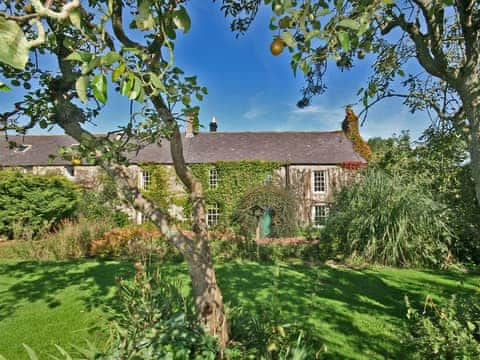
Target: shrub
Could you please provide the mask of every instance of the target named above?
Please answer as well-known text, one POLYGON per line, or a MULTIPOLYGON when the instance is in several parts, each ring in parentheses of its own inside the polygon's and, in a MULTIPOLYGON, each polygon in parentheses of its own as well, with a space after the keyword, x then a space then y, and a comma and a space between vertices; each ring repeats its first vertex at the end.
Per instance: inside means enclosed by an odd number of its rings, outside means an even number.
POLYGON ((411 354, 409 358, 416 359, 471 359, 480 358, 480 308, 477 300, 470 298, 458 299, 453 295, 449 302, 441 306, 436 305, 433 301, 431 297, 427 297, 424 309, 422 313, 411 307, 407 297, 406 299, 407 309, 407 316, 410 335, 407 342, 407 354, 411 354))
POLYGON ((130 219, 126 213, 119 210, 118 206, 120 203, 117 195, 117 191, 114 183, 105 176, 101 176, 102 183, 99 190, 90 189, 83 189, 81 195, 77 208, 77 214, 93 221, 96 221, 107 218, 111 218, 120 228, 131 223, 130 219))
POLYGON ((52 232, 44 234, 40 240, 18 241, 12 246, 11 252, 15 257, 19 258, 43 260, 62 260, 83 258, 88 256, 91 245, 94 241, 100 238, 108 231, 112 229, 115 225, 111 219, 106 219, 94 222, 82 217, 76 220, 64 220, 57 225, 56 229, 52 232))
POLYGON ((271 237, 286 237, 295 235, 297 227, 297 209, 295 196, 285 188, 270 184, 257 187, 247 192, 240 200, 235 211, 234 218, 234 222, 240 227, 240 231, 247 236, 254 234, 257 227, 258 221, 256 217, 252 214, 252 208, 255 207, 269 208, 273 210, 272 225, 272 232, 271 237))
POLYGON ((258 247, 258 255, 257 260, 268 263, 275 263, 279 261, 312 261, 318 260, 319 256, 319 245, 315 242, 302 242, 304 243, 292 244, 263 244, 258 247))
POLYGON ((433 200, 429 192, 415 183, 411 178, 405 179, 399 176, 392 177, 379 171, 368 171, 360 181, 342 189, 336 197, 336 204, 326 225, 323 242, 323 251, 330 255, 341 255, 352 258, 357 257, 366 262, 394 266, 439 266, 446 257, 448 252, 447 245, 451 239, 452 233, 448 224, 448 211, 441 205, 433 200))
POLYGON ((141 262, 135 265, 137 271, 133 282, 119 280, 119 294, 123 309, 118 329, 115 333, 115 338, 105 357, 115 359, 217 359, 217 349, 215 339, 206 333, 198 321, 194 311, 193 302, 181 294, 182 283, 170 280, 158 271, 149 271, 141 262))
POLYGON ((155 253, 161 257, 165 257, 171 249, 166 243, 160 240, 161 233, 153 227, 148 225, 140 226, 134 225, 127 227, 113 229, 107 232, 99 239, 93 242, 90 251, 90 255, 103 258, 114 258, 119 257, 123 258, 144 259, 151 253, 155 253))
POLYGON ((28 225, 28 230, 33 232, 33 236, 37 235, 43 229, 49 229, 61 221, 66 218, 72 217, 75 211, 77 203, 77 190, 74 184, 60 176, 39 176, 28 173, 21 173, 17 171, 5 170, 0 172, 0 233, 12 238, 15 224, 21 227, 28 225))
POLYGON ((231 338, 232 344, 230 358, 235 359, 317 359, 325 349, 321 341, 309 325, 302 321, 296 322, 286 322, 281 304, 277 295, 279 290, 280 267, 275 268, 272 281, 272 296, 268 306, 257 306, 252 310, 241 307, 234 308, 228 313, 231 324, 231 338))

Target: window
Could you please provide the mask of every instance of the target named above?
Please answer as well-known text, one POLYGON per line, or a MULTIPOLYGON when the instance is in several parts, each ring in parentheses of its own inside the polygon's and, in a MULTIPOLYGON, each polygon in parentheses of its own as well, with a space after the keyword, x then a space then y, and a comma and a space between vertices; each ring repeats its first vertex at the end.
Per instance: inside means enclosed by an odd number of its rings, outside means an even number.
POLYGON ((216 189, 218 186, 218 173, 216 168, 211 168, 209 174, 209 183, 210 189, 216 189))
POLYGON ((212 226, 218 225, 220 218, 220 213, 219 209, 218 204, 213 204, 215 205, 210 205, 207 209, 207 224, 209 227, 212 226))
POLYGON ((271 184, 273 180, 273 176, 270 174, 269 174, 265 177, 264 181, 264 185, 269 185, 271 184))
POLYGON ((325 204, 321 204, 317 205, 313 205, 313 212, 312 217, 314 227, 315 226, 320 226, 324 225, 329 214, 329 206, 325 204))
POLYGON ((152 179, 151 172, 146 170, 142 170, 141 177, 140 185, 141 189, 146 190, 151 186, 152 179))
POLYGON ((323 193, 327 191, 327 172, 328 171, 324 170, 313 171, 313 192, 318 193, 323 193))
POLYGON ((16 153, 24 153, 31 149, 32 145, 22 144, 21 145, 17 145, 14 151, 16 153))
POLYGON ((65 166, 65 170, 68 176, 73 177, 75 177, 75 166, 65 166))

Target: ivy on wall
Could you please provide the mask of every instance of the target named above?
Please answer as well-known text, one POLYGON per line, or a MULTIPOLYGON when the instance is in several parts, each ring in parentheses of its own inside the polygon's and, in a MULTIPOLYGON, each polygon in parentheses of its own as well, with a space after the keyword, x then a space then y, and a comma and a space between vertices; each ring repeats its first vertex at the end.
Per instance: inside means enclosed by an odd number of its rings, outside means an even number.
POLYGON ((260 161, 239 161, 235 162, 218 162, 211 164, 197 164, 189 165, 195 176, 202 182, 204 189, 206 204, 209 205, 217 204, 221 213, 221 224, 230 224, 232 216, 241 197, 249 190, 256 186, 263 184, 272 178, 274 170, 278 169, 284 165, 284 163, 260 161), (211 188, 209 182, 210 170, 215 168, 218 175, 218 186, 215 188, 211 188))
MULTIPOLYGON (((221 162, 201 164, 192 164, 189 166, 196 178, 200 180, 203 186, 205 199, 207 206, 217 204, 221 214, 220 218, 221 225, 231 225, 232 216, 241 197, 249 190, 257 186, 265 183, 273 175, 275 170, 281 168, 285 163, 261 161, 243 161, 227 162, 221 161, 221 162), (210 170, 216 169, 218 177, 218 185, 214 188, 210 188, 210 170)), ((151 183, 149 187, 143 191, 144 195, 148 198, 152 200, 163 209, 168 209, 170 205, 174 204, 182 207, 184 211, 184 215, 188 218, 191 213, 191 204, 185 194, 176 194, 172 193, 169 184, 176 175, 174 171, 169 171, 165 165, 153 164, 142 164, 141 168, 151 173, 151 183)))
MULTIPOLYGON (((152 164, 142 164, 140 166, 142 170, 150 173, 151 178, 151 182, 147 188, 142 190, 143 195, 148 199, 154 202, 158 206, 163 209, 167 209, 171 203, 172 194, 169 192, 168 187, 169 173, 166 167, 162 165, 152 164)), ((138 176, 142 176, 141 174, 138 176)))

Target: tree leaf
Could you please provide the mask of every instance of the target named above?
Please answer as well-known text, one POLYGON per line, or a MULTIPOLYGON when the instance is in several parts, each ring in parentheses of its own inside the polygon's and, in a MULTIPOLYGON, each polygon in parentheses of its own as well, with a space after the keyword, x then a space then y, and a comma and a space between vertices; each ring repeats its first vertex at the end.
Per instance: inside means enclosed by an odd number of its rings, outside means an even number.
POLYGON ((108 53, 101 58, 101 65, 108 66, 112 65, 113 63, 118 61, 122 58, 120 54, 114 51, 108 53))
POLYGON ((150 81, 153 86, 161 92, 165 92, 166 90, 166 89, 163 83, 160 79, 154 72, 150 73, 150 81))
POLYGON ((138 14, 135 19, 135 23, 138 29, 143 30, 149 30, 153 28, 155 24, 151 9, 152 5, 151 0, 140 0, 138 6, 138 14))
POLYGON ((295 45, 295 41, 292 34, 290 32, 284 31, 286 32, 282 32, 282 33, 280 36, 281 38, 288 47, 292 47, 295 45))
POLYGON ((350 50, 350 37, 348 33, 343 31, 338 31, 337 34, 337 36, 344 51, 347 52, 350 50))
POLYGON ((112 80, 113 82, 117 82, 118 81, 125 71, 126 67, 124 63, 120 63, 116 69, 112 72, 112 80))
POLYGON ((10 90, 10 87, 6 84, 0 81, 0 92, 5 92, 10 90))
POLYGON ((173 21, 176 27, 186 33, 188 32, 191 26, 191 20, 186 10, 182 5, 179 9, 174 11, 173 14, 173 21))
POLYGON ((76 80, 75 87, 77 94, 80 100, 84 103, 88 102, 87 93, 87 89, 89 78, 87 75, 82 75, 84 76, 81 76, 76 80))
POLYGON ((72 24, 73 25, 77 28, 80 29, 81 27, 81 16, 82 16, 81 12, 79 8, 73 8, 69 13, 69 19, 72 24))
POLYGON ((354 30, 358 30, 360 28, 360 24, 358 21, 351 19, 344 19, 338 22, 338 27, 342 27, 354 30))
POLYGON ((68 55, 64 60, 77 61, 84 63, 85 62, 89 62, 92 58, 93 55, 91 53, 84 51, 75 51, 68 55))
POLYGON ((92 80, 92 89, 94 97, 100 102, 104 104, 106 103, 107 99, 107 80, 105 74, 101 73, 96 75, 95 75, 93 79, 92 80))
POLYGON ((0 61, 13 67, 20 70, 24 69, 28 61, 29 53, 29 49, 28 42, 23 31, 17 23, 0 16, 0 61))
POLYGON ((124 96, 128 96, 133 86, 134 82, 134 75, 131 73, 129 73, 129 75, 123 79, 122 83, 121 84, 120 93, 124 96))
POLYGON ((128 95, 129 99, 134 100, 139 96, 142 88, 142 84, 141 80, 136 77, 134 77, 133 82, 133 87, 128 95))

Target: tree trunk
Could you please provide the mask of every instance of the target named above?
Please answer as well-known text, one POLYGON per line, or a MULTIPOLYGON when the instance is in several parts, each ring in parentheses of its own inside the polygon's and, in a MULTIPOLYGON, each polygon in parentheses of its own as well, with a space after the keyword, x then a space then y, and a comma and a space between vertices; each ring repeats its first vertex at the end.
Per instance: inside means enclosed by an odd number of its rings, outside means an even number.
MULTIPOLYGON (((192 254, 188 253, 183 254, 189 266, 189 270, 192 281, 192 288, 197 314, 206 326, 209 332, 218 338, 220 349, 224 350, 229 339, 229 328, 225 312, 222 294, 217 282, 209 245, 208 240, 208 230, 206 222, 206 215, 202 184, 196 179, 191 171, 186 164, 183 152, 182 136, 177 123, 169 114, 165 117, 161 117, 174 129, 170 141, 170 147, 173 163, 177 174, 189 192, 193 207, 193 230, 195 234, 195 250, 192 254)), ((158 108, 159 102, 152 100, 160 114, 166 110, 158 108)))
MULTIPOLYGON (((176 173, 186 187, 193 203, 193 230, 195 234, 195 239, 188 238, 177 228, 167 212, 160 209, 153 203, 144 197, 138 189, 136 183, 129 175, 126 168, 122 165, 101 161, 100 166, 116 181, 119 191, 130 205, 139 210, 157 226, 167 239, 173 243, 188 263, 197 315, 210 334, 217 337, 222 353, 229 339, 229 328, 226 318, 222 294, 218 286, 208 241, 208 234, 202 185, 194 176, 186 164, 183 152, 182 136, 177 122, 160 96, 152 96, 148 85, 145 89, 155 107, 159 116, 172 130, 172 135, 170 139, 170 149, 176 173)), ((60 80, 62 91, 52 93, 56 122, 63 128, 66 133, 82 144, 90 142, 91 146, 100 140, 82 128, 80 124, 86 120, 83 111, 62 94, 74 88, 75 80, 71 62, 64 59, 70 53, 63 45, 63 41, 58 41, 57 53, 59 66, 62 74, 60 80)))
POLYGON ((471 160, 471 170, 475 185, 475 190, 478 203, 480 207, 480 125, 479 127, 480 118, 477 122, 476 126, 472 126, 472 132, 476 132, 475 135, 472 133, 472 137, 470 140, 469 148, 471 160))
POLYGON ((467 138, 471 162, 471 169, 472 175, 475 185, 475 189, 477 201, 480 207, 480 95, 478 91, 470 91, 466 90, 467 95, 462 97, 465 113, 469 123, 469 132, 467 138))
MULTIPOLYGON (((124 166, 101 162, 100 166, 116 181, 120 193, 125 197, 125 201, 144 213, 176 247, 184 257, 189 267, 189 271, 192 282, 192 291, 198 318, 206 327, 208 332, 217 338, 222 352, 226 348, 229 338, 229 329, 225 313, 222 294, 218 286, 208 241, 208 233, 206 223, 201 183, 195 179, 185 163, 181 136, 176 121, 174 125, 174 133, 170 142, 171 150, 177 174, 184 182, 188 189, 193 202, 193 211, 195 240, 188 238, 174 225, 169 216, 144 197, 137 188, 135 180, 131 178, 124 166)), ((67 134, 79 142, 95 141, 94 137, 83 129, 77 121, 70 120, 76 118, 72 112, 76 108, 60 100, 55 103, 57 109, 61 109, 57 115, 58 124, 64 129, 67 134)))

